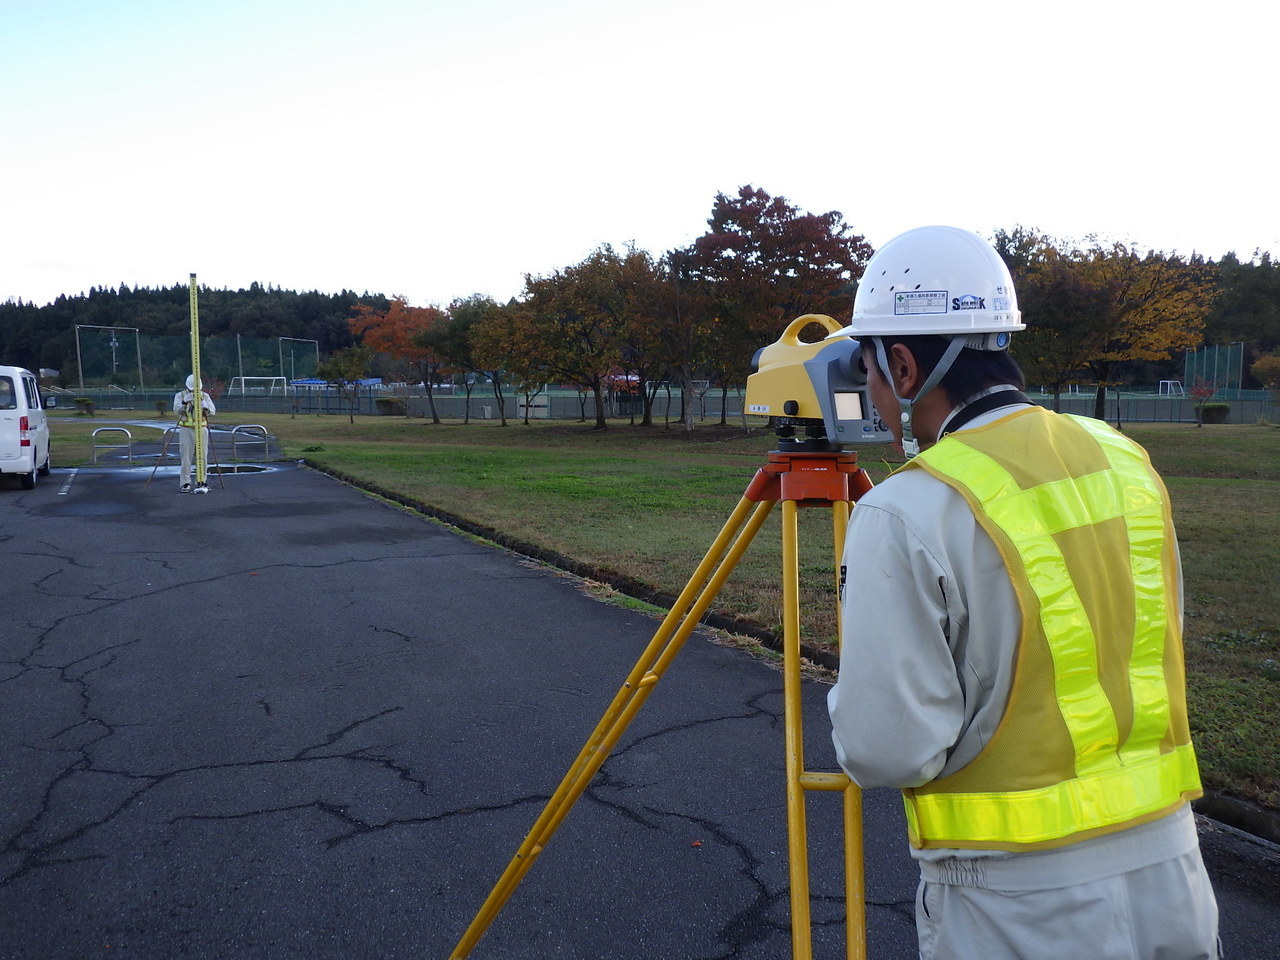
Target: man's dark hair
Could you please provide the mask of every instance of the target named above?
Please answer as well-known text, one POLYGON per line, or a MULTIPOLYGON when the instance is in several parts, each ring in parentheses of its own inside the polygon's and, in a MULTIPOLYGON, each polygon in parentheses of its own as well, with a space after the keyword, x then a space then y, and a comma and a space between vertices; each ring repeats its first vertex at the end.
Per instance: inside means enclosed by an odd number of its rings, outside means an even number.
MULTIPOLYGON (((939 383, 953 404, 961 403, 985 388, 1000 384, 1011 384, 1021 390, 1025 388, 1025 379, 1020 367, 1007 350, 987 351, 963 348, 939 383)), ((935 368, 949 345, 949 338, 933 335, 916 335, 896 337, 883 337, 887 351, 894 343, 901 343, 909 349, 920 367, 926 374, 935 368)), ((861 341, 863 357, 867 363, 875 362, 875 345, 869 337, 861 341)))

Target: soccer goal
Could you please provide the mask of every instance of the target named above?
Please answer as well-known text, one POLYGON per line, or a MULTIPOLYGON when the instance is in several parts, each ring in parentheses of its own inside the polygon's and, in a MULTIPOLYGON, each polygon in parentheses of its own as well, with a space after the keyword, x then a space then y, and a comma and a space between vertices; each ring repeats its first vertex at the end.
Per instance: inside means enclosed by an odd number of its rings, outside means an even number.
POLYGON ((248 394, 274 396, 278 388, 280 396, 285 396, 287 392, 287 381, 285 377, 261 376, 263 377, 233 377, 230 386, 230 392, 234 394, 238 391, 241 396, 248 394))

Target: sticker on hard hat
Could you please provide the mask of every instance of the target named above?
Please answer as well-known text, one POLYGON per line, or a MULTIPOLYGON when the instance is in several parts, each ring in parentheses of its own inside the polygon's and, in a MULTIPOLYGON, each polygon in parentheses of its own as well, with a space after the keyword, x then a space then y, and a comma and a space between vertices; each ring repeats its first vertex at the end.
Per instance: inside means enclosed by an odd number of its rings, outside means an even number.
POLYGON ((947 291, 909 291, 895 293, 894 310, 894 315, 943 314, 947 313, 947 291))
POLYGON ((973 295, 964 295, 964 296, 953 298, 951 302, 953 310, 958 311, 985 309, 985 298, 980 297, 973 295))

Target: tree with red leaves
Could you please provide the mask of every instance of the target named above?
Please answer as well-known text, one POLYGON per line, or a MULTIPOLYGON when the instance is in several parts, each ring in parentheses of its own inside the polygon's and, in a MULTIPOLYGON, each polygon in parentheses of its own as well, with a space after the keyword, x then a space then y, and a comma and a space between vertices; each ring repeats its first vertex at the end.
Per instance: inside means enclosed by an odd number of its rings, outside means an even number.
POLYGON ((713 358, 721 378, 728 382, 744 383, 755 348, 773 341, 793 318, 806 313, 820 313, 843 319, 851 315, 856 282, 873 250, 864 237, 856 235, 838 211, 816 214, 803 212, 782 197, 775 197, 749 185, 739 188, 736 198, 717 193, 706 233, 694 242, 686 261, 714 299, 715 317, 713 358))

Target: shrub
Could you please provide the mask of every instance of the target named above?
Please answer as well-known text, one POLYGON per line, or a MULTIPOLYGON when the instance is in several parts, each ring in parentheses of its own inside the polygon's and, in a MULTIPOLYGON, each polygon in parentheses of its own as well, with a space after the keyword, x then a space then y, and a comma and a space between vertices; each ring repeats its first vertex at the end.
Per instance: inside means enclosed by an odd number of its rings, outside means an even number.
POLYGON ((1206 423, 1225 423, 1230 409, 1230 404, 1225 402, 1206 402, 1201 407, 1201 422, 1206 423))

